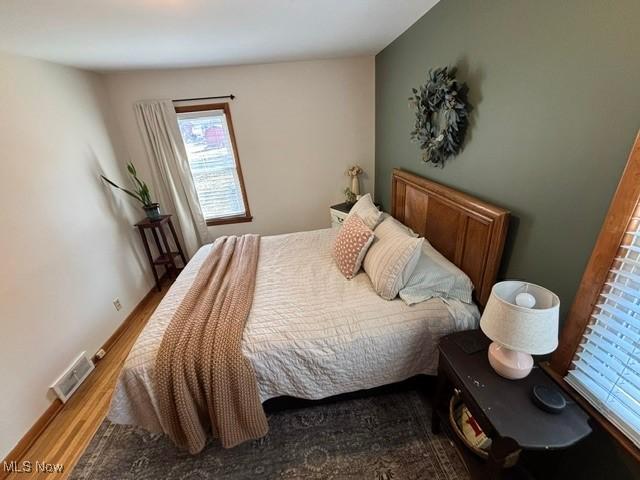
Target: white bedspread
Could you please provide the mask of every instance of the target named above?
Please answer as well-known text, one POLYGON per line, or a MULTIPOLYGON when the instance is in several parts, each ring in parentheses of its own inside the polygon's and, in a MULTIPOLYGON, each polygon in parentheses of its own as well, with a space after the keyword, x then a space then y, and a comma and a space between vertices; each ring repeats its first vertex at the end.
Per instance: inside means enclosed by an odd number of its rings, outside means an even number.
MULTIPOLYGON (((374 291, 366 274, 362 272, 348 281, 339 272, 330 254, 336 228, 276 236, 262 237, 254 301, 243 337, 243 351, 252 364, 256 374, 262 401, 284 395, 310 399, 316 399, 400 381, 420 373, 435 374, 437 365, 437 344, 440 337, 454 331, 477 327, 478 309, 455 300, 447 304, 437 298, 408 307, 401 299, 389 301, 381 299, 374 291)), ((173 312, 190 286, 210 247, 205 245, 193 257, 160 304, 132 348, 117 382, 108 418, 113 422, 138 425, 152 431, 160 431, 153 381, 155 357, 173 312)))

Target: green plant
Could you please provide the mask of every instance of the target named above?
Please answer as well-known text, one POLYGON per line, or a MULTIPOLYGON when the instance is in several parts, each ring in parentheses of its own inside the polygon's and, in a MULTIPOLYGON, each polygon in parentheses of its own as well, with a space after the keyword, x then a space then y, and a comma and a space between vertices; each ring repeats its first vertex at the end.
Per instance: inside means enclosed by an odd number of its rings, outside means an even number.
POLYGON ((357 198, 356 194, 353 193, 351 189, 347 187, 344 191, 347 203, 355 203, 357 198))
POLYGON ((127 170, 131 176, 134 187, 134 192, 121 187, 101 174, 101 178, 112 186, 123 191, 124 192, 137 200, 145 207, 153 205, 154 203, 151 199, 150 189, 145 182, 140 180, 137 176, 137 172, 132 162, 127 165, 127 170))
POLYGON ((468 89, 466 83, 459 83, 456 79, 456 68, 443 67, 429 71, 427 83, 418 89, 412 88, 413 95, 409 99, 410 105, 416 109, 415 127, 410 133, 411 140, 419 144, 422 151, 422 158, 425 163, 430 163, 437 166, 443 166, 447 158, 457 155, 461 151, 469 121, 469 115, 472 109, 467 99, 468 89))

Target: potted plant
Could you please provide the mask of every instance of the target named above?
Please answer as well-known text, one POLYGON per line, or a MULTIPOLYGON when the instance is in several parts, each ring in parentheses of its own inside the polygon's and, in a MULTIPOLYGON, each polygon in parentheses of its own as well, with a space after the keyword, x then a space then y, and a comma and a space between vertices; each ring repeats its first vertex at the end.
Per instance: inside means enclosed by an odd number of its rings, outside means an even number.
POLYGON ((160 219, 160 211, 159 204, 152 202, 149 188, 145 182, 140 180, 137 176, 137 172, 132 162, 127 165, 127 170, 131 177, 134 185, 134 190, 133 192, 119 186, 101 174, 101 178, 112 186, 123 191, 141 203, 146 215, 149 220, 155 221, 160 219))
POLYGON ((351 188, 347 187, 344 191, 345 196, 346 200, 346 203, 351 204, 355 204, 357 200, 357 195, 352 192, 351 188))

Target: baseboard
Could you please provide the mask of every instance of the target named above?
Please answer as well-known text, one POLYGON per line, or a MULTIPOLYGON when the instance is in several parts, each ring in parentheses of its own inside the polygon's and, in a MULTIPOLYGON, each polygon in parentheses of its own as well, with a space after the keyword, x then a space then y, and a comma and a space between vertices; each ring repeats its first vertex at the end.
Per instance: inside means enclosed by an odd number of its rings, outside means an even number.
MULTIPOLYGON (((57 398, 36 421, 33 425, 4 459, 0 469, 0 480, 6 479, 10 473, 4 470, 4 463, 17 462, 22 461, 27 452, 44 431, 51 422, 60 412, 63 408, 64 404, 57 398)), ((150 298, 156 291, 155 285, 143 298, 102 346, 108 356, 109 351, 126 330, 131 322, 137 315, 140 310, 145 307, 150 298)), ((93 362, 100 362, 95 357, 93 362)), ((162 285, 164 278, 164 276, 161 280, 162 285)))
POLYGON ((19 441, 13 449, 9 452, 4 460, 3 467, 0 471, 0 479, 5 479, 10 474, 4 468, 4 464, 13 461, 20 462, 28 450, 49 424, 57 415, 61 410, 64 404, 59 399, 55 399, 52 403, 27 432, 19 441))

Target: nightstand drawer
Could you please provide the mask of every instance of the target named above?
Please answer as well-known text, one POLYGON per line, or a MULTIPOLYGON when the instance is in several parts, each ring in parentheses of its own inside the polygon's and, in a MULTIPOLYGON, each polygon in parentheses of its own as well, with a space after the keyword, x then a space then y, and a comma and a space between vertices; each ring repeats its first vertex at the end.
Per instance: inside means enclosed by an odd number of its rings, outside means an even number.
POLYGON ((348 213, 344 212, 331 208, 330 207, 331 226, 334 227, 339 227, 343 223, 346 218, 348 214, 348 213))

